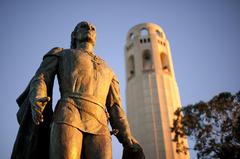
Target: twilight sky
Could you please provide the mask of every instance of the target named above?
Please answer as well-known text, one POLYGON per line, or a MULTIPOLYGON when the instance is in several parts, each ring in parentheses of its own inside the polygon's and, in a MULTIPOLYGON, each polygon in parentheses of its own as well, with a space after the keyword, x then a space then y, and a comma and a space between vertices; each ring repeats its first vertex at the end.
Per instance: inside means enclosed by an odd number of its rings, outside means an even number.
MULTIPOLYGON (((156 23, 163 28, 170 43, 176 78, 178 83, 181 97, 182 105, 198 102, 200 100, 206 101, 218 93, 224 91, 229 91, 235 94, 240 88, 240 77, 239 73, 240 65, 240 1, 236 0, 203 0, 199 1, 185 0, 178 1, 170 0, 167 2, 160 0, 135 0, 129 1, 125 0, 114 2, 109 0, 97 1, 86 1, 82 2, 75 0, 70 1, 62 0, 41 1, 35 2, 28 0, 14 1, 0 0, 0 48, 1 52, 0 65, 0 86, 1 112, 0 119, 1 123, 0 136, 0 159, 8 159, 11 153, 13 144, 18 130, 18 125, 16 120, 17 104, 14 102, 17 97, 25 88, 29 80, 33 76, 41 61, 42 57, 47 51, 56 46, 65 48, 69 48, 70 44, 70 35, 72 31, 77 23, 84 20, 92 22, 97 27, 97 41, 95 52, 100 56, 111 66, 118 76, 121 86, 121 96, 125 104, 125 76, 124 47, 128 30, 139 23, 148 22, 156 23)), ((121 145, 113 138, 113 159, 120 159, 122 151, 121 145)), ((55 103, 59 95, 57 86, 55 88, 55 103)))

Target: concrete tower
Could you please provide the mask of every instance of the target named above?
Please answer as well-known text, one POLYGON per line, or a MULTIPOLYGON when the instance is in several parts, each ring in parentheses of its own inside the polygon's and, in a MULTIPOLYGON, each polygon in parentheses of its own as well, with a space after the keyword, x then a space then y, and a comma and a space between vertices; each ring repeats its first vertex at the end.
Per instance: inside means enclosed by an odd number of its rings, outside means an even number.
POLYGON ((135 136, 142 146, 144 150, 147 159, 174 159, 180 158, 185 159, 189 158, 189 155, 178 155, 175 150, 176 148, 175 144, 170 140, 173 138, 170 131, 174 115, 174 111, 181 106, 178 88, 175 77, 169 44, 165 34, 162 28, 155 24, 149 23, 145 23, 134 26, 128 33, 125 49, 126 78, 127 84, 126 92, 127 114, 132 131, 135 136))

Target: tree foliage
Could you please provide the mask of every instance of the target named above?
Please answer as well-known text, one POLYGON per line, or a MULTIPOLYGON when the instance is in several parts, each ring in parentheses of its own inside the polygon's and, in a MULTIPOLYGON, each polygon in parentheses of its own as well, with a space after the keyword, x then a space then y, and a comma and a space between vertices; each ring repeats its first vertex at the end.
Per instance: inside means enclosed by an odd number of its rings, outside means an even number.
POLYGON ((189 136, 195 140, 195 144, 193 149, 197 151, 198 158, 202 158, 206 159, 211 158, 217 158, 224 159, 222 158, 235 159, 240 158, 240 92, 233 95, 228 92, 223 92, 213 97, 210 101, 206 102, 201 101, 195 104, 192 104, 182 108, 177 109, 175 112, 175 118, 171 130, 174 135, 173 141, 177 143, 177 153, 185 153, 189 148, 184 144, 183 139, 189 136))

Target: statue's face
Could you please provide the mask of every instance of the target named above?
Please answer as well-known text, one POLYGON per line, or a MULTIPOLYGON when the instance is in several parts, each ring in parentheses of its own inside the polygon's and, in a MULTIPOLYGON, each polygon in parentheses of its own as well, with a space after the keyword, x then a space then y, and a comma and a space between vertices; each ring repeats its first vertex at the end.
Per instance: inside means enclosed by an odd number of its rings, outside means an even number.
POLYGON ((95 27, 91 24, 87 22, 83 22, 79 23, 76 27, 76 30, 75 37, 77 40, 77 42, 88 42, 93 44, 94 46, 96 42, 96 31, 95 27))

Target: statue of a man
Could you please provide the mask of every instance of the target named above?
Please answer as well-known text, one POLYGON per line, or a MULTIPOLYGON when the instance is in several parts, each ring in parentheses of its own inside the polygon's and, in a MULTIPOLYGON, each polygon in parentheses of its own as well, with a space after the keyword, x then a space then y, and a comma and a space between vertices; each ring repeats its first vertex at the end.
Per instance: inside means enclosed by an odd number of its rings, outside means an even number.
POLYGON ((18 114, 18 119, 20 127, 11 158, 37 158, 48 157, 48 152, 51 159, 78 159, 82 158, 91 159, 108 159, 112 158, 112 151, 111 136, 108 125, 109 120, 114 133, 124 148, 133 149, 133 151, 137 151, 141 149, 137 142, 132 135, 129 126, 127 119, 122 107, 119 89, 119 83, 114 73, 106 63, 99 57, 95 54, 93 49, 96 41, 96 30, 94 26, 88 22, 80 22, 75 28, 71 36, 71 49, 54 48, 45 55, 41 64, 26 90, 17 100, 20 107, 18 114), (59 88, 61 97, 56 106, 52 116, 51 104, 52 90, 55 74, 58 78, 59 88), (19 143, 29 147, 27 150, 19 150, 19 143), (27 156, 19 157, 25 152, 27 156), (31 116, 32 120, 29 121, 31 116))

